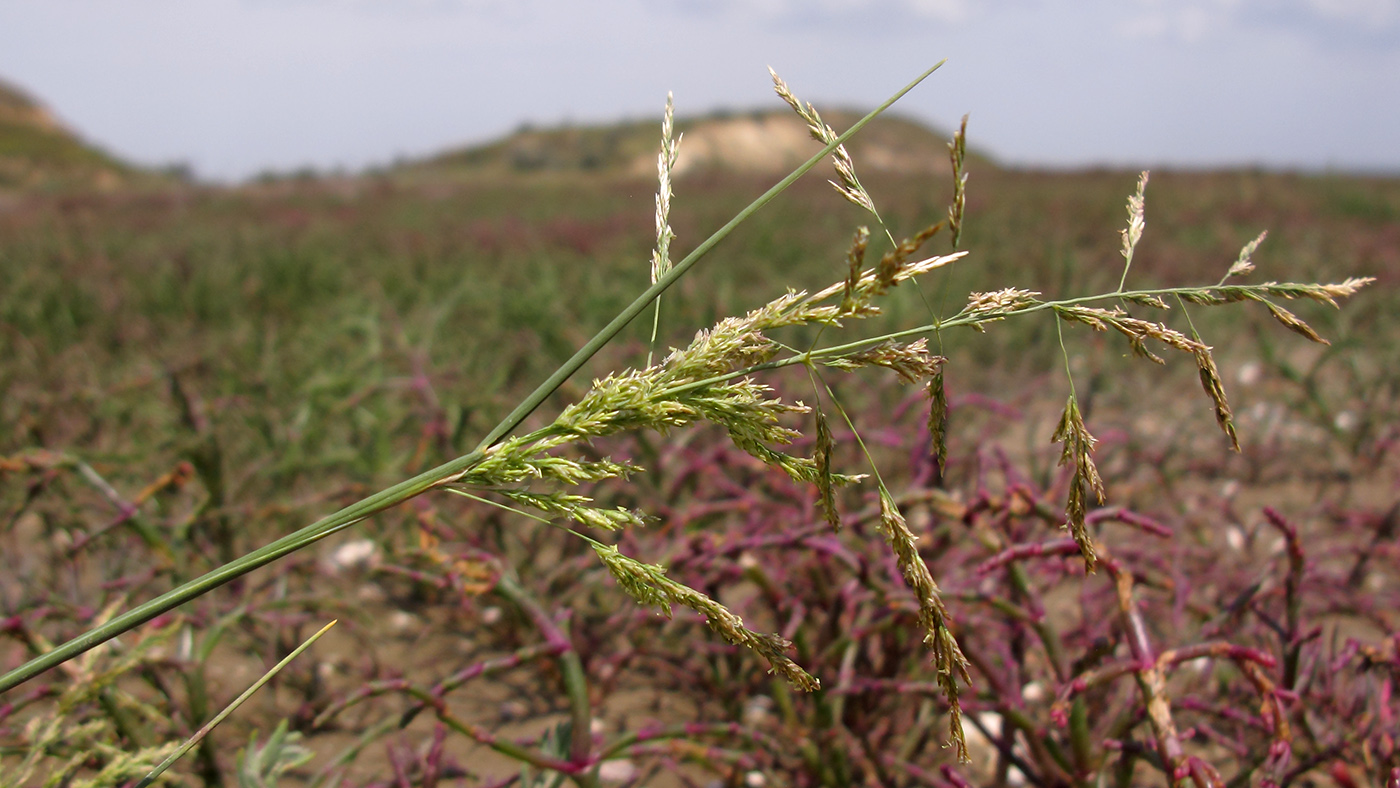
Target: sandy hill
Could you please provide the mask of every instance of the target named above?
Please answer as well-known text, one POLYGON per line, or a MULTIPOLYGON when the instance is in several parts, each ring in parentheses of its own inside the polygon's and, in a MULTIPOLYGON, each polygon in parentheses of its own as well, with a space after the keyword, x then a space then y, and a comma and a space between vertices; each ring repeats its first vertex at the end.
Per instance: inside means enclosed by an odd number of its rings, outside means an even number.
MULTIPOLYGON (((546 129, 524 127, 499 141, 451 151, 405 167, 409 171, 455 171, 511 173, 544 172, 595 172, 655 178, 660 123, 650 119, 599 126, 568 126, 546 129)), ((800 119, 785 109, 742 113, 726 112, 677 121, 677 130, 684 135, 676 167, 678 179, 699 172, 779 173, 788 171, 820 149, 800 119)), ((892 114, 874 120, 848 146, 859 170, 883 170, 935 174, 948 171, 947 135, 915 121, 892 114)), ((862 116, 858 112, 824 109, 823 118, 836 129, 844 129, 862 116)))
POLYGON ((109 188, 119 185, 136 172, 133 168, 85 142, 59 122, 43 105, 19 88, 0 79, 0 189, 13 190, 67 186, 109 188))

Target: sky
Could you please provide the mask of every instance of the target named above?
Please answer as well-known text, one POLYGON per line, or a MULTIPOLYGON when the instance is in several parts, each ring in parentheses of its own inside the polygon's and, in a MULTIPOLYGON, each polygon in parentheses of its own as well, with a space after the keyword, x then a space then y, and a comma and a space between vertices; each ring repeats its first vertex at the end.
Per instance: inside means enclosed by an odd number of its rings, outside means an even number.
POLYGON ((122 0, 0 0, 0 76, 38 97, 83 137, 128 160, 150 165, 185 164, 203 179, 232 182, 272 170, 356 170, 490 140, 527 123, 539 126, 659 117, 670 90, 679 115, 778 106, 766 69, 771 64, 803 100, 860 108, 874 106, 933 63, 947 58, 944 66, 897 106, 898 111, 948 129, 969 112, 969 143, 1013 166, 1058 168, 1086 166, 1177 167, 1251 166, 1400 173, 1400 0, 122 0))

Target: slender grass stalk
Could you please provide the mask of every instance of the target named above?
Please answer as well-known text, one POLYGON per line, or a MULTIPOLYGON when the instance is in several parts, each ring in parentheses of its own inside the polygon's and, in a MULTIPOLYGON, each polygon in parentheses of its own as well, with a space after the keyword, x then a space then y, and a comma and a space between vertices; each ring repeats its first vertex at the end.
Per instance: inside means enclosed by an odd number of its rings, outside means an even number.
POLYGON ((292 661, 299 656, 339 621, 333 620, 315 633, 269 670, 194 734, 189 740, 136 784, 136 788, 146 788, 151 784, 172 765, 197 745, 215 728, 292 661))
POLYGON ((138 606, 1 676, 0 692, 6 692, 45 671, 239 577, 430 490, 481 461, 484 451, 514 430, 625 327, 735 229, 944 64, 940 61, 903 87, 752 202, 686 256, 631 303, 531 393, 479 442, 473 451, 374 494, 138 606))
MULTIPOLYGON (((1038 301, 999 312, 994 316, 972 309, 965 309, 948 319, 835 345, 827 346, 756 364, 731 372, 674 386, 658 393, 666 396, 702 388, 765 371, 837 358, 887 342, 933 334, 945 329, 959 327, 977 327, 996 320, 1112 300, 1157 297, 1212 298, 1214 292, 1223 289, 1184 286, 1116 292, 1109 292, 1045 302, 1038 301)), ((1295 283, 1268 283, 1251 286, 1238 286, 1228 289, 1246 291, 1257 295, 1269 290, 1297 290, 1324 288, 1345 288, 1347 295, 1373 282, 1374 277, 1352 278, 1334 285, 1306 285, 1295 283)), ((1253 300, 1244 296, 1235 300, 1253 300)))

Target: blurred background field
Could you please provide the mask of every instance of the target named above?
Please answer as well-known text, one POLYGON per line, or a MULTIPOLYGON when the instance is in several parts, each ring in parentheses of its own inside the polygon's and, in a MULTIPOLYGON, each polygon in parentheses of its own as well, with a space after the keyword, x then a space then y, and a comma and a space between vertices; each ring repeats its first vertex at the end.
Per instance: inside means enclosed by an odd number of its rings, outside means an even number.
MULTIPOLYGON (((7 567, 0 582, 0 663, 8 668, 92 623, 396 481, 464 453, 524 395, 646 286, 653 233, 655 123, 524 130, 496 143, 354 175, 283 175, 220 188, 126 165, 67 136, 15 98, 0 103, 0 535, 7 567)), ((90 748, 74 774, 101 767, 103 746, 134 748, 184 735, 330 616, 343 627, 225 725, 180 779, 224 785, 249 737, 287 719, 316 759, 291 771, 298 783, 332 775, 360 784, 420 784, 472 774, 497 785, 519 767, 475 737, 434 725, 404 681, 440 682, 464 666, 515 655, 491 682, 454 696, 456 719, 532 743, 562 718, 557 668, 535 648, 539 630, 570 625, 594 688, 599 736, 660 725, 742 725, 738 740, 697 728, 629 753, 620 783, 647 783, 655 764, 686 764, 671 780, 752 786, 752 773, 779 784, 950 784, 934 694, 905 714, 922 739, 880 729, 876 704, 857 710, 787 697, 759 665, 681 615, 669 626, 619 593, 587 552, 558 545, 555 532, 457 501, 434 500, 393 512, 220 590, 94 661, 12 691, 0 708, 0 768, 14 768, 69 682, 132 661, 78 716, 100 722, 49 747, 52 764, 90 748), (852 742, 888 747, 918 771, 881 774, 882 759, 852 742), (710 673, 674 675, 674 664, 710 673)), ((1220 629, 1225 602, 1197 617, 1191 593, 1258 595, 1261 612, 1288 584, 1257 579, 1284 562, 1258 509, 1269 504, 1301 522, 1314 557, 1308 582, 1347 588, 1370 602, 1341 609, 1318 590, 1311 670, 1365 651, 1386 668, 1356 696, 1396 682, 1396 479, 1400 179, 1346 173, 1156 170, 1147 191, 1147 230, 1130 276, 1139 286, 1214 283, 1261 230, 1258 279, 1313 282, 1372 275, 1379 281, 1340 309, 1297 308, 1332 345, 1311 345, 1279 328, 1261 308, 1194 309, 1195 326, 1217 351, 1245 451, 1230 455, 1189 361, 1158 368, 1130 357, 1120 339, 1066 326, 1069 361, 1110 488, 1110 502, 1171 524, 1177 540, 1201 549, 1138 577, 1193 626, 1220 629), (1240 565, 1238 584, 1183 580, 1186 568, 1211 557, 1240 565)), ((997 500, 1017 523, 1058 502, 1051 432, 1068 389, 1053 320, 1043 317, 941 336, 950 396, 953 463, 944 482, 930 482, 917 391, 883 379, 838 378, 845 400, 926 534, 956 617, 975 622, 979 579, 962 575, 997 550, 954 533, 997 500), (1021 469, 1022 483, 986 481, 998 461, 1021 469)), ((888 654, 832 651, 793 635, 869 624, 796 613, 752 563, 819 524, 808 497, 725 453, 720 436, 704 432, 602 446, 658 471, 599 496, 661 515, 655 531, 627 535, 634 556, 665 563, 788 638, 834 687, 857 665, 918 677, 918 637, 887 630, 888 654)), ((907 325, 959 310, 969 293, 1016 285, 1057 297, 1113 290, 1122 271, 1118 235, 1137 172, 1016 170, 979 154, 971 160, 964 259, 889 300, 885 325, 907 325)), ((813 173, 740 229, 663 299, 662 344, 683 346, 698 329, 793 289, 839 280, 853 227, 870 222, 813 173)), ((792 142, 779 115, 735 112, 681 123, 697 156, 677 180, 672 222, 683 252, 757 196, 808 142, 792 142), (725 157, 754 128, 780 146, 725 157)), ((864 182, 900 237, 942 218, 950 195, 944 134, 898 118, 876 125, 851 148, 864 182)), ((1346 741, 1298 717, 1293 779, 1362 785, 1400 758, 1383 735, 1346 741)), ((977 780, 1061 784, 1032 742, 1055 737, 1029 723, 1025 740, 993 732, 977 780)), ((643 362, 649 326, 640 321, 557 395, 553 410, 581 394, 589 377, 643 362)), ((1201 717, 1192 746, 1245 765, 1271 733, 1214 734, 1228 724, 1187 703, 1201 717)), ((1089 670, 1096 630, 1065 612, 1071 595, 1046 602, 1072 642, 1062 670, 1089 670)), ((1064 754, 1065 774, 1085 776, 1119 751, 1064 754)), ((1035 668, 1024 629, 993 659, 1035 668)), ((983 688, 969 706, 1011 721, 1011 708, 983 688)), ((1385 732, 1388 697, 1356 726, 1385 732)), ((1016 694, 1049 727, 1050 698, 1016 694)), ((871 504, 867 489, 846 500, 857 521, 871 504)), ((1101 697, 1104 726, 1127 702, 1101 697)))

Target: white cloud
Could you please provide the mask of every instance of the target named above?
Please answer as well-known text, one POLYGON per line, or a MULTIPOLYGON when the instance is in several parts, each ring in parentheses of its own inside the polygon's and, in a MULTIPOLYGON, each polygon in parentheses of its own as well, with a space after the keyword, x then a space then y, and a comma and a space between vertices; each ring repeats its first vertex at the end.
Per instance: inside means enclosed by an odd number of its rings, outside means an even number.
POLYGON ((1306 6, 1321 17, 1341 22, 1372 26, 1390 26, 1400 22, 1400 0, 1306 0, 1306 6))
POLYGON ((971 10, 968 0, 747 0, 736 5, 763 17, 802 19, 806 24, 856 15, 912 16, 919 19, 958 22, 967 18, 971 10))
POLYGON ((1141 0, 1134 11, 1117 26, 1120 34, 1134 39, 1169 39, 1194 44, 1229 31, 1234 27, 1242 0, 1199 0, 1180 2, 1157 0, 1141 0))
POLYGON ((921 16, 948 21, 961 21, 967 17, 969 13, 968 4, 962 0, 905 0, 904 5, 908 6, 911 11, 921 16))

